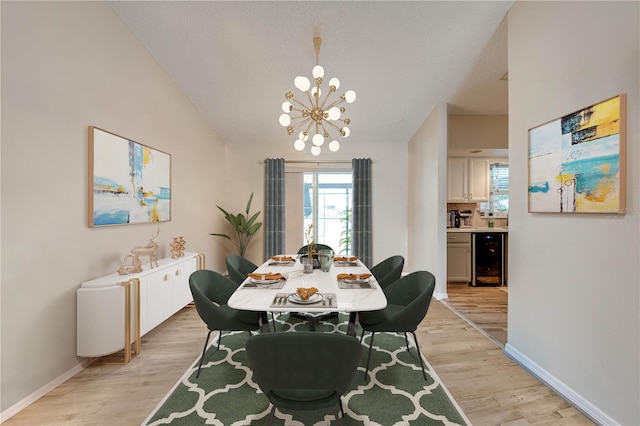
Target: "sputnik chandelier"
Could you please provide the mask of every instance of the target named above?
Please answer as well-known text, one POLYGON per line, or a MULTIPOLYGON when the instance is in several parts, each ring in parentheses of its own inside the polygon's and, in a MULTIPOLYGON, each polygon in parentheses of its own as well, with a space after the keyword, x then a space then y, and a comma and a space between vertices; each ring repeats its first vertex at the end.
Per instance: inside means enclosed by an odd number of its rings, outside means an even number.
POLYGON ((306 99, 300 100, 290 91, 285 94, 286 101, 282 105, 283 114, 279 117, 280 124, 287 128, 287 133, 291 135, 300 130, 294 143, 294 148, 299 151, 303 151, 309 138, 310 131, 314 132, 311 142, 311 153, 315 156, 319 155, 326 139, 330 139, 328 146, 333 153, 340 149, 340 143, 330 135, 329 130, 334 131, 343 138, 349 137, 350 130, 347 126, 351 121, 347 118, 340 118, 345 111, 344 106, 339 107, 343 102, 350 103, 355 102, 356 96, 355 91, 349 90, 335 100, 330 102, 329 98, 336 92, 340 85, 339 79, 335 78, 329 79, 329 89, 324 99, 321 101, 321 87, 324 76, 324 68, 317 63, 322 39, 316 36, 313 41, 316 55, 316 65, 312 70, 312 74, 315 81, 315 86, 311 87, 310 79, 298 75, 294 80, 294 84, 297 89, 306 94, 306 99))

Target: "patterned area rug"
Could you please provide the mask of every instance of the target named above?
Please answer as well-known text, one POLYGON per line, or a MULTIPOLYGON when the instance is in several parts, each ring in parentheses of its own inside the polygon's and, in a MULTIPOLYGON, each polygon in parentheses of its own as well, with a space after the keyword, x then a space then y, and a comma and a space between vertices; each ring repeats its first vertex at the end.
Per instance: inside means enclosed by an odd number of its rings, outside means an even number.
MULTIPOLYGON (((423 378, 414 343, 409 333, 411 351, 407 352, 403 334, 376 333, 368 378, 364 378, 370 334, 366 333, 364 339, 362 360, 350 389, 342 398, 345 416, 337 420, 339 409, 314 412, 283 412, 276 410, 273 425, 317 426, 334 424, 353 425, 470 425, 469 421, 424 358, 428 381, 423 378)), ((249 334, 245 332, 224 332, 219 350, 217 350, 217 340, 211 343, 206 353, 200 376, 196 379, 199 358, 145 421, 143 425, 195 425, 202 424, 226 426, 231 425, 268 425, 271 421, 271 408, 268 400, 253 381, 244 348, 249 334)), ((310 324, 283 313, 276 318, 277 332, 309 330, 310 324)), ((347 316, 341 314, 338 318, 316 324, 316 332, 346 332, 347 316)))

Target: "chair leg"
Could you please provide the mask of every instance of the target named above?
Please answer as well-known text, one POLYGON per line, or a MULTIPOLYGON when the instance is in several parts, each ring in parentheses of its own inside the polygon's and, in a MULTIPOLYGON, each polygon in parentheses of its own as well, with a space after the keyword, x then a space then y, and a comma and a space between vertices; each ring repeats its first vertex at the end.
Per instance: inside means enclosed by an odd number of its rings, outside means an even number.
POLYGON ((427 380, 427 376, 425 371, 424 362, 423 364, 421 353, 416 335, 414 334, 416 333, 412 331, 411 333, 412 333, 416 346, 418 358, 420 362, 423 374, 424 379, 427 380))
POLYGON ((360 343, 362 343, 365 330, 363 328, 360 338, 360 343))
POLYGON ((408 338, 407 336, 407 332, 404 332, 405 341, 408 353, 410 351, 409 346, 408 338))
POLYGON ((200 373, 201 367, 202 366, 206 350, 210 336, 212 330, 209 330, 204 346, 201 358, 199 365, 198 371, 196 377, 197 378, 198 378, 200 373))
POLYGON ((278 331, 276 330, 276 326, 275 317, 273 312, 271 312, 273 327, 274 332, 278 331))
POLYGON ((371 355, 372 348, 375 332, 371 332, 371 338, 370 345, 367 358, 366 371, 365 369, 364 377, 366 380, 369 368, 371 355))
POLYGON ((222 330, 220 330, 219 333, 217 348, 218 351, 220 349, 220 345, 222 336, 222 330))
POLYGON ((341 413, 343 419, 345 416, 345 415, 344 411, 341 397, 340 396, 339 401, 340 413, 337 413, 339 419, 339 414, 341 413))

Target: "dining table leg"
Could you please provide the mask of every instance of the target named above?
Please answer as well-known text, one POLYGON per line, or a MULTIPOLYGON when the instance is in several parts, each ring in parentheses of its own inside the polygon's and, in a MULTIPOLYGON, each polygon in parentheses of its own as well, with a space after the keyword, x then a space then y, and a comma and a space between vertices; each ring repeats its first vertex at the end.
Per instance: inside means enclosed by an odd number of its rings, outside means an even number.
POLYGON ((347 334, 352 336, 356 336, 356 322, 357 312, 351 312, 349 316, 349 320, 347 328, 347 334))
MULTIPOLYGON (((271 332, 271 329, 269 325, 269 321, 267 313, 267 312, 262 311, 264 312, 260 312, 260 320, 261 326, 260 328, 262 333, 267 332, 271 332)), ((274 326, 275 328, 275 323, 274 326)))

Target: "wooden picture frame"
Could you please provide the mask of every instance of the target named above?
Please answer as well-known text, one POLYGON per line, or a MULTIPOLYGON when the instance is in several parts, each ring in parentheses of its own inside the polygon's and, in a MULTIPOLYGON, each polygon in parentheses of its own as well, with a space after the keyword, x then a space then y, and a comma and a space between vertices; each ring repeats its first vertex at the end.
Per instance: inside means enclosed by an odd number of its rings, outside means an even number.
POLYGON ((162 222, 171 220, 171 155, 96 127, 89 125, 89 166, 88 223, 89 227, 97 227, 119 225, 162 222))
POLYGON ((529 139, 529 165, 528 208, 530 213, 592 213, 625 214, 626 206, 626 94, 621 94, 530 129, 528 133, 529 139))

